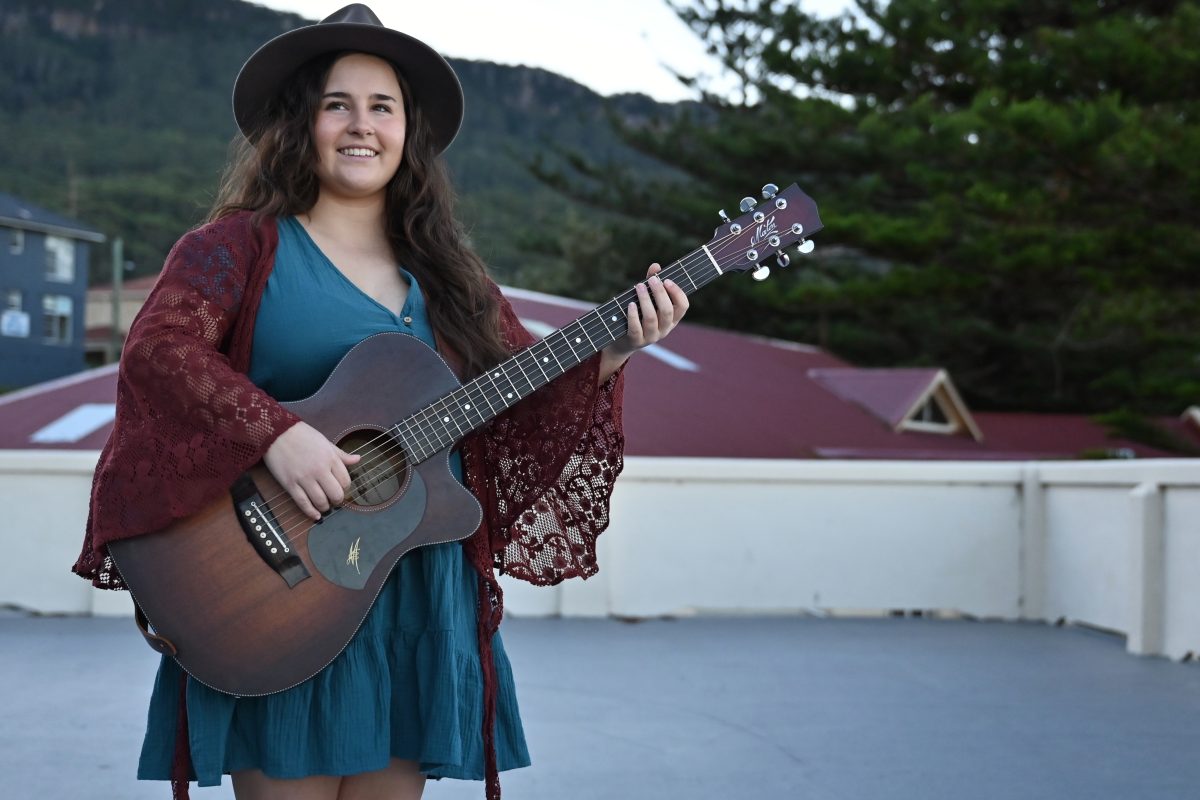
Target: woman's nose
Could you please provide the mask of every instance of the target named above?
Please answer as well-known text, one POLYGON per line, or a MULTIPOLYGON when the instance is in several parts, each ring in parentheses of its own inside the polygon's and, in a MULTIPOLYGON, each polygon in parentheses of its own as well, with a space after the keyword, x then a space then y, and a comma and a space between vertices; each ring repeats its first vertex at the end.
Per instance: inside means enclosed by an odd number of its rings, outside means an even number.
POLYGON ((364 136, 371 135, 373 132, 369 119, 365 113, 356 113, 351 122, 350 131, 364 136))

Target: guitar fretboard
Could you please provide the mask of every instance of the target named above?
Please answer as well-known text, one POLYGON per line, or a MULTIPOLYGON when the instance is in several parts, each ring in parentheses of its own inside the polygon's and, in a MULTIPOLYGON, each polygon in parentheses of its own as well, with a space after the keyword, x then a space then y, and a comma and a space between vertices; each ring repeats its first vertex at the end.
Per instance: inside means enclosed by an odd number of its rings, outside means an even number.
MULTIPOLYGON (((447 448, 510 407, 627 334, 626 310, 630 302, 636 302, 636 288, 630 289, 526 348, 432 404, 394 425, 390 432, 403 442, 411 460, 418 463, 447 448)), ((673 281, 689 294, 720 276, 721 269, 705 248, 699 248, 661 270, 659 276, 673 281)))

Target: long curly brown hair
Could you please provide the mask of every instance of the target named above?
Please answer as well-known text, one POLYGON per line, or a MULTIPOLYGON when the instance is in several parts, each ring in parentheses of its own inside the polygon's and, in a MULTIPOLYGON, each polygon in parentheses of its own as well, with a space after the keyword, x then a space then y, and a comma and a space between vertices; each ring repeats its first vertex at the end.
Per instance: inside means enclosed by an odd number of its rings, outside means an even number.
MULTIPOLYGON (((466 242, 465 235, 454 214, 455 196, 443 159, 435 152, 421 109, 413 104, 405 76, 392 64, 402 91, 407 124, 402 165, 387 187, 385 214, 388 236, 398 262, 415 275, 424 292, 435 332, 461 357, 464 377, 475 376, 508 356, 499 328, 499 306, 483 263, 466 242)), ((317 202, 319 186, 315 170, 317 159, 312 130, 324 87, 334 63, 347 53, 331 53, 312 59, 299 68, 284 90, 264 108, 248 138, 237 136, 209 221, 240 211, 252 210, 256 222, 308 212, 317 202)))

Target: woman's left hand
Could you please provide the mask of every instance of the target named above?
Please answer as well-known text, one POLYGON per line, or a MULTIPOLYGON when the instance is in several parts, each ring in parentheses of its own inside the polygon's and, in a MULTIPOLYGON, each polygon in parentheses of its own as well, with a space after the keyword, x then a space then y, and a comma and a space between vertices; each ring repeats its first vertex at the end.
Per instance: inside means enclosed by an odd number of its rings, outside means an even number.
POLYGON ((607 380, 636 351, 665 338, 684 316, 689 306, 689 301, 683 290, 671 280, 661 280, 657 274, 662 267, 656 263, 649 267, 646 281, 635 286, 638 298, 636 303, 631 302, 627 309, 627 334, 602 351, 601 359, 600 382, 607 380))

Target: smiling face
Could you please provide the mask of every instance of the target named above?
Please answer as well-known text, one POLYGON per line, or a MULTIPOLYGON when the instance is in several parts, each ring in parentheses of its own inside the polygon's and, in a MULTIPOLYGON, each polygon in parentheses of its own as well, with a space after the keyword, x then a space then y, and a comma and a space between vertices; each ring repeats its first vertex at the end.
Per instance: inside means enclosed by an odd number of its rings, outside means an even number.
POLYGON ((382 201, 386 187, 401 165, 406 133, 406 118, 401 90, 394 69, 386 60, 364 54, 349 54, 335 62, 325 83, 313 126, 313 138, 318 160, 316 170, 322 199, 330 199, 382 201))

